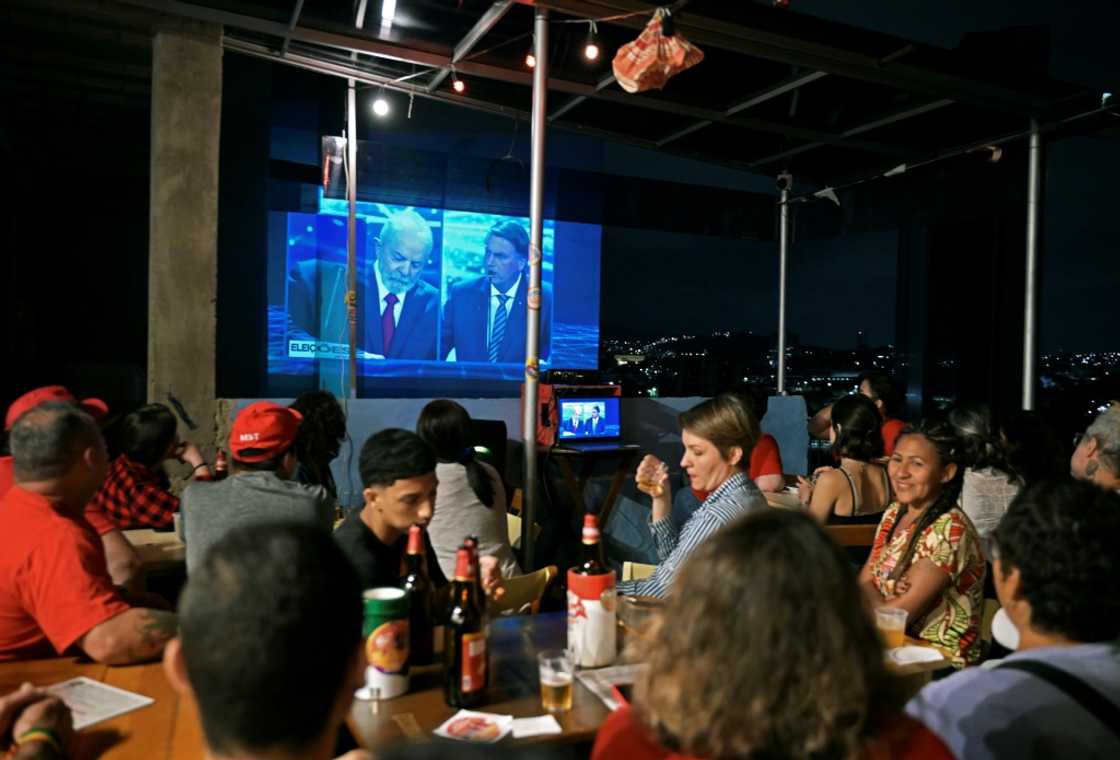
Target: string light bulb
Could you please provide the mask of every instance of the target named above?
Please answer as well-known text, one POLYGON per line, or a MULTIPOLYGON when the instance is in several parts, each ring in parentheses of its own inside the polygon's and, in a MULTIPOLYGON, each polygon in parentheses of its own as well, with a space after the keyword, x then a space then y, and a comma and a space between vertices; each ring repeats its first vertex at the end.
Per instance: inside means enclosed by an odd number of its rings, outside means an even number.
POLYGON ((525 64, 529 69, 535 68, 536 64, 536 60, 535 56, 532 52, 528 52, 525 57, 525 64))
POLYGON ((384 90, 381 90, 374 100, 372 106, 373 113, 377 116, 383 118, 389 114, 390 110, 390 106, 384 94, 384 90))
POLYGON ((590 61, 594 61, 598 59, 600 55, 600 49, 596 39, 597 31, 597 23, 593 20, 589 20, 589 31, 586 43, 584 49, 584 55, 590 61))
POLYGON ((453 77, 452 86, 453 90, 457 93, 461 94, 465 92, 466 88, 465 82, 457 77, 453 77))

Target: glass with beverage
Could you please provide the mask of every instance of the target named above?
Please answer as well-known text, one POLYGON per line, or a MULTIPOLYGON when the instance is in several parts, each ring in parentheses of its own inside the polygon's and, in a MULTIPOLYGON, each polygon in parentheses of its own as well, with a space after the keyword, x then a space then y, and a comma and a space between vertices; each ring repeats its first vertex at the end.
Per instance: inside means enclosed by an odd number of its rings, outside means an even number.
POLYGON ((905 639, 905 630, 908 613, 904 609, 884 607, 875 609, 876 625, 887 649, 892 649, 903 646, 905 639))
POLYGON ((668 475, 668 466, 662 461, 651 455, 647 455, 640 463, 636 473, 636 482, 638 489, 652 497, 659 497, 664 493, 668 475))
POLYGON ((573 662, 568 652, 561 650, 543 651, 538 654, 542 707, 549 712, 563 712, 571 709, 572 703, 573 673, 573 662))

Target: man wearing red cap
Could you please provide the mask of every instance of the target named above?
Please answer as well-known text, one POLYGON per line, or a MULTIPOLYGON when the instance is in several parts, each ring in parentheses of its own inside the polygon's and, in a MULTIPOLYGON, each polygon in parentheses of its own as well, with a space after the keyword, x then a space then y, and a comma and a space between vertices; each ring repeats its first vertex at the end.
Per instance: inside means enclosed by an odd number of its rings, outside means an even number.
MULTIPOLYGON (((143 579, 139 556, 118 527, 111 521, 102 508, 91 500, 86 506, 83 516, 100 537, 110 575, 115 585, 133 592, 143 591, 143 579)), ((6 414, 4 430, 6 434, 23 414, 46 402, 70 403, 78 406, 99 423, 108 413, 108 406, 101 399, 89 398, 79 401, 71 392, 61 385, 36 388, 13 401, 6 414)), ((0 456, 0 499, 14 484, 12 456, 0 456)))
POLYGON ((328 531, 333 527, 335 505, 323 487, 300 484, 290 480, 299 462, 292 448, 303 416, 296 410, 270 402, 256 402, 244 408, 235 419, 230 433, 231 477, 217 482, 193 482, 184 492, 181 504, 181 532, 187 547, 187 571, 201 565, 209 548, 235 527, 247 524, 283 521, 312 523, 328 531))
POLYGON ((82 517, 83 509, 104 478, 108 464, 104 441, 93 419, 73 403, 45 402, 19 416, 9 433, 16 484, 0 501, 0 534, 4 541, 0 557, 0 661, 38 658, 79 649, 96 661, 111 664, 138 662, 158 656, 177 628, 174 613, 130 606, 113 587, 96 534, 82 517))

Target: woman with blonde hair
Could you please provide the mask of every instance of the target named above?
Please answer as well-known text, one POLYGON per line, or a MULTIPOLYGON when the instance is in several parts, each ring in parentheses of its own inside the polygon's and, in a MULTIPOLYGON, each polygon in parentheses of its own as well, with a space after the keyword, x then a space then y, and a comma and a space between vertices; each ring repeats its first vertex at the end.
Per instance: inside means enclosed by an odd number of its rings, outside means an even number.
POLYGON ((636 685, 634 705, 613 712, 598 732, 591 759, 659 760, 663 758, 757 758, 875 760, 953 757, 933 734, 902 712, 902 696, 884 663, 882 642, 863 607, 854 574, 844 554, 809 515, 795 511, 771 509, 741 519, 708 540, 694 553, 677 579, 671 599, 640 652, 649 667, 636 685))
POLYGON ((735 394, 725 393, 694 406, 679 416, 685 451, 680 463, 689 476, 692 487, 708 494, 700 506, 678 530, 671 517, 672 501, 666 464, 653 455, 645 456, 637 469, 636 478, 638 488, 652 497, 652 510, 650 524, 659 560, 656 572, 645 580, 620 582, 616 587, 619 594, 663 597, 668 595, 673 579, 685 559, 706 539, 725 525, 753 510, 768 508, 764 497, 747 475, 751 451, 760 434, 757 420, 746 403, 735 394))

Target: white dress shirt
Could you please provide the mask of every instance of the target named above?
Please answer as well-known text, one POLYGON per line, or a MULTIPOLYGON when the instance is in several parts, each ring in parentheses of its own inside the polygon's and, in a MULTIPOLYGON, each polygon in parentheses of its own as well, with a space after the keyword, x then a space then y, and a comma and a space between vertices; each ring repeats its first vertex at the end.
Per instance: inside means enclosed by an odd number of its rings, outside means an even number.
POLYGON ((503 292, 496 288, 491 280, 489 317, 487 335, 487 346, 490 343, 492 327, 494 324, 495 316, 501 303, 499 296, 506 295, 507 299, 504 305, 506 311, 507 321, 507 332, 509 328, 509 322, 508 322, 513 301, 516 295, 521 279, 523 275, 519 274, 518 278, 508 290, 503 292))

